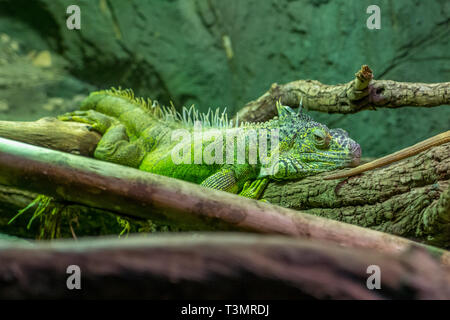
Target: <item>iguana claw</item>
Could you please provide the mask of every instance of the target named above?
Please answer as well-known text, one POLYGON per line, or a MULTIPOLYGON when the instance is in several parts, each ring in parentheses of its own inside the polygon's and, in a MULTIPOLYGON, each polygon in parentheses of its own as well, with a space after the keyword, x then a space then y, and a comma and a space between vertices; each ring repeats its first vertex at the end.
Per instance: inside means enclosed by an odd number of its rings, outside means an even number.
POLYGON ((103 135, 116 121, 115 119, 93 110, 88 110, 86 111, 76 111, 64 114, 58 117, 59 120, 64 121, 70 121, 84 123, 90 125, 93 130, 97 131, 103 135))

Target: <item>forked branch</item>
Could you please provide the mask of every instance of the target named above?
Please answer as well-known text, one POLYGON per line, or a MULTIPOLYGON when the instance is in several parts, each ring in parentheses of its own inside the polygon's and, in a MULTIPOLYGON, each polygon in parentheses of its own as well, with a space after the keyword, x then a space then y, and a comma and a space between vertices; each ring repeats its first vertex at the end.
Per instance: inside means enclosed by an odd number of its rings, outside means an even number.
POLYGON ((345 84, 327 85, 314 80, 299 80, 281 85, 275 83, 271 86, 270 90, 256 100, 248 102, 237 114, 237 118, 241 121, 256 122, 266 121, 276 116, 276 101, 281 100, 282 104, 295 108, 299 106, 301 100, 305 109, 329 113, 339 113, 343 114, 354 113, 364 110, 379 108, 397 108, 406 106, 429 107, 450 104, 450 82, 436 83, 429 84, 425 83, 417 83, 399 82, 388 80, 372 80, 372 70, 365 64, 356 74, 355 79, 345 84))

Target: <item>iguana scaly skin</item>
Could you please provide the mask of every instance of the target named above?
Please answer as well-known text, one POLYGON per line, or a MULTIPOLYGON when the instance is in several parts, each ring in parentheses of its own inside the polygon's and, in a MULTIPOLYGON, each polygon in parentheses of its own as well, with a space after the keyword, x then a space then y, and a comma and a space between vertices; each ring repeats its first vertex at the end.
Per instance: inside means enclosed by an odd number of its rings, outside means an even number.
POLYGON ((360 146, 342 129, 328 129, 325 125, 315 122, 307 115, 295 112, 291 109, 278 103, 278 117, 263 123, 243 123, 238 125, 228 121, 225 114, 213 113, 201 114, 192 107, 179 113, 172 107, 161 107, 156 102, 146 101, 140 98, 135 98, 132 91, 111 89, 106 91, 93 92, 81 105, 81 110, 60 116, 60 120, 86 123, 103 135, 94 153, 94 158, 136 168, 144 171, 189 181, 211 188, 239 194, 251 198, 258 199, 270 179, 277 180, 297 179, 322 172, 357 165, 361 155, 360 146), (232 147, 233 153, 231 163, 227 161, 226 138, 235 135, 245 140, 245 159, 237 159, 237 143, 232 147), (267 157, 257 157, 257 161, 250 161, 250 152, 260 153, 261 143, 255 143, 254 132, 265 128, 269 133, 263 140, 267 145, 267 157), (224 164, 195 158, 194 152, 197 148, 223 160, 224 164), (186 163, 176 164, 173 158, 174 153, 180 155, 179 150, 189 150, 186 163), (172 138, 175 131, 191 133, 191 138, 183 140, 172 138), (269 134, 278 130, 279 144, 275 145, 269 134), (201 134, 195 136, 194 124, 200 123, 202 127, 203 139, 201 134), (270 165, 264 165, 263 160, 269 161, 270 165))

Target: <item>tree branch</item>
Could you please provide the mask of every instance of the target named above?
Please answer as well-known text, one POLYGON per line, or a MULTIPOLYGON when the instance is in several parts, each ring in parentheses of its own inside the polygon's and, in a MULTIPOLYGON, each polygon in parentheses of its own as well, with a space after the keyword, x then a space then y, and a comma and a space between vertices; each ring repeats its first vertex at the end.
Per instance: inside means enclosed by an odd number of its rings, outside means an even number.
POLYGON ((423 250, 415 247, 396 255, 375 253, 362 250, 343 248, 335 244, 295 239, 277 236, 265 236, 238 234, 214 234, 173 234, 164 236, 136 237, 125 240, 111 239, 83 240, 76 243, 56 241, 49 243, 42 242, 31 245, 0 242, 0 299, 27 299, 96 298, 183 299, 195 297, 199 299, 312 299, 450 299, 450 274, 448 269, 442 266, 423 250), (68 290, 66 284, 68 275, 66 271, 69 265, 77 265, 81 271, 81 290, 68 290), (371 265, 379 266, 381 273, 379 290, 369 290, 366 285, 369 275, 366 268, 371 265))
POLYGON ((101 137, 97 132, 91 130, 89 125, 75 122, 63 122, 56 119, 48 117, 32 122, 0 121, 0 137, 28 143, 34 145, 79 155, 92 156, 101 137))
POLYGON ((323 180, 329 173, 308 177, 301 180, 282 183, 274 182, 269 184, 262 197, 272 203, 320 216, 406 237, 442 247, 450 247, 450 213, 448 197, 450 185, 450 143, 446 143, 384 168, 366 172, 360 175, 338 180, 323 180))
POLYGON ((432 107, 446 104, 450 104, 450 82, 429 84, 423 83, 416 83, 398 82, 387 80, 372 80, 372 72, 368 66, 363 66, 356 74, 356 78, 346 84, 332 85, 326 85, 314 80, 298 80, 283 85, 273 84, 269 91, 256 100, 248 102, 237 114, 238 121, 259 122, 266 121, 276 116, 276 101, 281 100, 282 104, 295 108, 299 106, 301 100, 305 109, 329 113, 355 113, 363 110, 379 108, 397 108, 407 106, 432 107))
MULTIPOLYGON (((50 150, 0 138, 0 183, 26 190, 39 193, 132 217, 151 220, 157 223, 174 225, 186 230, 236 230, 287 235, 332 241, 346 246, 368 248, 390 253, 401 251, 414 243, 409 240, 284 208, 270 204, 248 199, 232 194, 206 188, 187 182, 156 175, 134 169, 92 159, 50 150)), ((450 265, 450 252, 432 247, 426 247, 441 258, 442 263, 450 265)))

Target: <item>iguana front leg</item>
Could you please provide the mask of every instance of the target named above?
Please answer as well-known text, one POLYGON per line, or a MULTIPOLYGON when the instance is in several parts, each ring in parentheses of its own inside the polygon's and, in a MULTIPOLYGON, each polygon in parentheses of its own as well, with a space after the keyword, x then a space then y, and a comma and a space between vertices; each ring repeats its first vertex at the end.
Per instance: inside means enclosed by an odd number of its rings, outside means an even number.
POLYGON ((59 120, 66 121, 72 121, 84 123, 91 125, 93 129, 97 131, 103 135, 96 148, 94 154, 94 158, 127 166, 138 168, 145 155, 145 148, 143 147, 140 139, 130 142, 126 131, 126 127, 113 118, 92 110, 88 110, 86 111, 77 111, 63 115, 58 117, 59 120))
POLYGON ((212 189, 224 191, 232 193, 237 193, 239 190, 238 181, 233 170, 231 169, 223 169, 218 172, 210 176, 204 180, 201 184, 201 186, 207 187, 212 189))
POLYGON ((102 134, 103 135, 112 125, 120 123, 115 119, 105 115, 99 112, 92 110, 85 111, 76 111, 64 114, 65 115, 58 116, 58 119, 62 121, 70 121, 84 123, 89 124, 92 128, 94 130, 102 134))
POLYGON ((269 182, 269 178, 261 178, 263 179, 259 179, 252 181, 248 181, 245 183, 243 188, 239 195, 249 198, 255 199, 259 199, 269 182))
MULTIPOLYGON (((214 189, 228 192, 233 193, 238 193, 240 186, 239 181, 236 177, 235 172, 231 169, 226 168, 212 175, 203 181, 201 184, 203 186, 214 189)), ((268 178, 262 178, 254 181, 250 180, 246 181, 243 186, 241 192, 240 190, 239 195, 249 198, 255 199, 259 199, 259 198, 267 185, 269 180, 268 178)))
POLYGON ((142 161, 145 155, 145 150, 140 143, 139 139, 133 142, 129 142, 129 138, 126 132, 125 126, 121 124, 114 125, 107 130, 98 144, 93 156, 98 159, 115 163, 131 167, 138 168, 142 161))

